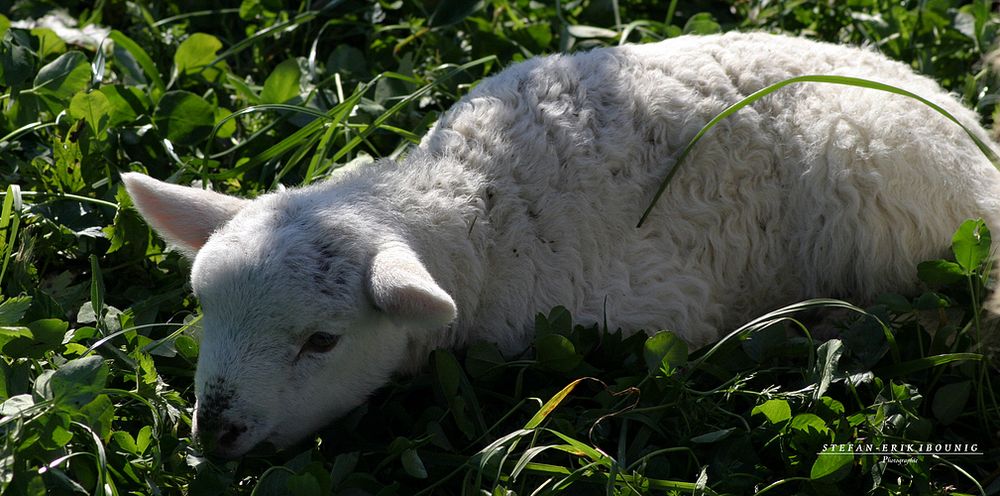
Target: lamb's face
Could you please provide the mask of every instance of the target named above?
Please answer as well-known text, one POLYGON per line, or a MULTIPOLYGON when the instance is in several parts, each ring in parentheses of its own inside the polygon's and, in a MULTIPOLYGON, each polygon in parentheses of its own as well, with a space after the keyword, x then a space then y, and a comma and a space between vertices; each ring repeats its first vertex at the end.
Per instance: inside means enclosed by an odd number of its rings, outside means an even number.
POLYGON ((348 239, 314 240, 301 228, 271 225, 266 219, 241 217, 217 234, 198 252, 192 272, 192 286, 201 303, 203 314, 203 333, 195 382, 196 397, 195 432, 207 450, 225 456, 238 456, 263 440, 282 446, 295 442, 362 402, 398 369, 406 348, 407 334, 376 308, 364 289, 365 255, 349 247, 348 239))
POLYGON ((349 204, 332 213, 329 206, 294 190, 247 202, 205 191, 164 184, 140 175, 128 175, 123 178, 139 210, 159 233, 193 257, 192 286, 203 310, 200 353, 195 379, 196 400, 194 433, 206 452, 235 458, 265 440, 280 447, 291 445, 359 404, 400 369, 413 341, 442 327, 457 317, 454 302, 438 285, 409 246, 385 226, 354 212, 349 204))

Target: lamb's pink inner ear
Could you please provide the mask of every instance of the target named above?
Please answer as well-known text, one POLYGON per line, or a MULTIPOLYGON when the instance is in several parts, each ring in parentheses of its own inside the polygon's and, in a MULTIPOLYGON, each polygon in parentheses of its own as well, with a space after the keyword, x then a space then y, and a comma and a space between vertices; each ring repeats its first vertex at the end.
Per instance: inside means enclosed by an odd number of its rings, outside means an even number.
POLYGON ((206 190, 166 183, 138 173, 124 173, 122 178, 126 188, 139 212, 160 236, 179 248, 189 257, 193 257, 204 244, 212 233, 221 227, 241 209, 247 201, 242 199, 206 190))
POLYGON ((369 289, 376 306, 395 319, 414 324, 431 327, 442 326, 452 322, 457 317, 457 310, 453 299, 437 284, 417 257, 409 248, 402 245, 393 245, 382 250, 374 257, 370 272, 369 289))

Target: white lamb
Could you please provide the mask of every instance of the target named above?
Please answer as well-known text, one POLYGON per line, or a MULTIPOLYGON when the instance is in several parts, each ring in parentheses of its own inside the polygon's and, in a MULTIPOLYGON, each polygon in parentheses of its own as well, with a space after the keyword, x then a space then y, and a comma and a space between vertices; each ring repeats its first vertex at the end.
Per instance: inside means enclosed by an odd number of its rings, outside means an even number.
POLYGON ((1000 174, 957 125, 912 99, 873 90, 825 84, 788 86, 722 122, 695 148, 643 227, 635 224, 682 148, 709 119, 746 95, 782 79, 805 74, 848 75, 884 81, 936 101, 987 141, 977 117, 932 81, 872 51, 765 34, 725 34, 531 59, 483 81, 446 114, 402 163, 385 160, 319 184, 244 200, 128 174, 122 176, 140 212, 164 238, 193 258, 192 285, 204 311, 204 330, 196 379, 196 432, 212 451, 236 457, 265 439, 280 446, 293 443, 359 404, 394 373, 418 369, 434 347, 460 347, 476 339, 494 342, 507 352, 518 352, 529 344, 535 314, 564 304, 579 322, 607 322, 612 329, 674 330, 696 347, 765 311, 809 297, 839 296, 863 303, 882 291, 916 289, 916 263, 945 254, 954 229, 966 218, 983 216, 998 233, 1000 174))

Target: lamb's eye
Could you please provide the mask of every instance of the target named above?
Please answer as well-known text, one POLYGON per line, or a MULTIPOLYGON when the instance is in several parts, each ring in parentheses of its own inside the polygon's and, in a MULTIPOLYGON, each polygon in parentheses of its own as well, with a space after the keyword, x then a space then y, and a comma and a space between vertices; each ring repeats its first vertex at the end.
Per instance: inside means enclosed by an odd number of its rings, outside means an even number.
POLYGON ((323 353, 332 350, 339 340, 339 336, 323 332, 316 332, 310 336, 305 346, 305 351, 320 353, 323 353))

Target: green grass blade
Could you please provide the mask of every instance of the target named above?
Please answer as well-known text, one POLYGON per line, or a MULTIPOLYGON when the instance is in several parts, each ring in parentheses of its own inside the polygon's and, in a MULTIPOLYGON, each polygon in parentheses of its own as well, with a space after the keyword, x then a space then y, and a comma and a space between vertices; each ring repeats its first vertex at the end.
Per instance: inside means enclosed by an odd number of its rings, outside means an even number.
POLYGON ((507 477, 511 480, 516 480, 517 478, 527 465, 535 458, 543 452, 549 449, 555 448, 555 446, 549 445, 543 446, 536 446, 526 449, 519 459, 517 461, 507 477))
POLYGON ((104 301, 105 287, 102 272, 98 262, 97 256, 92 254, 90 257, 91 273, 91 283, 90 287, 91 299, 91 305, 97 320, 95 325, 102 334, 107 334, 107 329, 104 320, 104 301))
POLYGON ((497 60, 496 56, 487 56, 455 67, 441 77, 426 85, 402 99, 381 115, 343 147, 331 158, 335 162, 352 150, 366 138, 370 134, 380 127, 383 123, 402 109, 431 90, 432 88, 458 74, 478 65, 483 65, 497 60))
POLYGON ((100 436, 89 426, 80 422, 72 421, 72 424, 80 428, 89 433, 96 447, 96 467, 97 473, 96 482, 96 486, 94 494, 101 495, 107 494, 106 489, 106 485, 112 481, 107 476, 108 468, 106 450, 103 442, 100 436))
POLYGON ((22 203, 19 185, 9 185, 4 198, 2 209, 0 209, 0 255, 3 261, 0 267, 0 294, 2 294, 2 284, 9 262, 12 257, 13 249, 18 231, 20 220, 20 214, 22 203))
POLYGON ((0 139, 0 146, 11 142, 18 138, 24 134, 46 128, 51 126, 55 126, 58 122, 50 122, 44 123, 39 121, 39 122, 30 123, 12 131, 0 139))
POLYGON ((191 12, 172 16, 158 20, 152 26, 159 27, 178 21, 189 19, 194 17, 211 16, 223 14, 238 14, 240 10, 239 8, 221 8, 223 9, 206 10, 191 12))
POLYGON ((148 77, 155 88, 160 92, 165 91, 166 87, 155 65, 147 52, 134 41, 123 33, 117 30, 113 30, 109 36, 115 43, 122 47, 134 57, 148 77))
POLYGON ((243 39, 221 53, 206 66, 212 66, 230 56, 240 52, 245 49, 252 46, 260 40, 273 34, 296 29, 300 25, 307 23, 313 20, 321 11, 312 10, 296 14, 293 18, 275 24, 259 31, 253 35, 243 39))
POLYGON ((959 361, 979 361, 983 360, 983 355, 975 353, 950 353, 927 357, 923 357, 905 362, 891 365, 875 370, 876 375, 880 376, 891 377, 905 376, 919 371, 959 361))
POLYGON ((948 112, 936 104, 918 95, 894 86, 862 78, 844 76, 822 75, 804 75, 783 80, 759 90, 728 107, 711 120, 689 141, 660 185, 653 198, 641 217, 636 227, 641 227, 651 213, 653 209, 674 176, 679 171, 684 159, 705 134, 721 121, 741 109, 755 102, 761 98, 791 84, 813 82, 835 84, 867 88, 888 92, 912 98, 928 106, 961 127, 988 159, 1000 168, 1000 159, 992 149, 969 129, 948 112))
POLYGON ((581 378, 573 381, 567 385, 561 390, 547 401, 531 419, 525 424, 524 429, 534 429, 568 396, 576 386, 587 378, 581 378))
MULTIPOLYGON (((377 76, 367 83, 358 87, 354 94, 325 113, 320 112, 322 117, 310 122, 295 132, 244 163, 220 173, 207 175, 214 179, 225 179, 234 177, 252 168, 281 156, 299 147, 331 121, 340 122, 338 116, 347 115, 365 93, 377 83, 381 76, 377 76)), ((245 109, 241 109, 227 116, 224 120, 262 109, 271 110, 273 105, 278 105, 286 110, 293 109, 299 110, 305 107, 276 104, 268 104, 249 107, 245 109)), ((212 137, 225 122, 223 121, 218 123, 212 132, 212 137)), ((212 156, 208 147, 204 156, 212 156)), ((308 113, 315 115, 315 109, 309 109, 308 113)), ((209 146, 213 141, 209 139, 209 146)))
POLYGON ((817 298, 791 304, 758 317, 738 328, 720 340, 702 355, 691 361, 688 370, 688 375, 696 369, 730 341, 746 333, 754 332, 796 313, 806 310, 820 308, 838 308, 850 310, 876 320, 883 330, 890 345, 890 350, 896 363, 900 361, 898 348, 890 328, 878 318, 860 307, 841 300, 822 298, 817 298))

